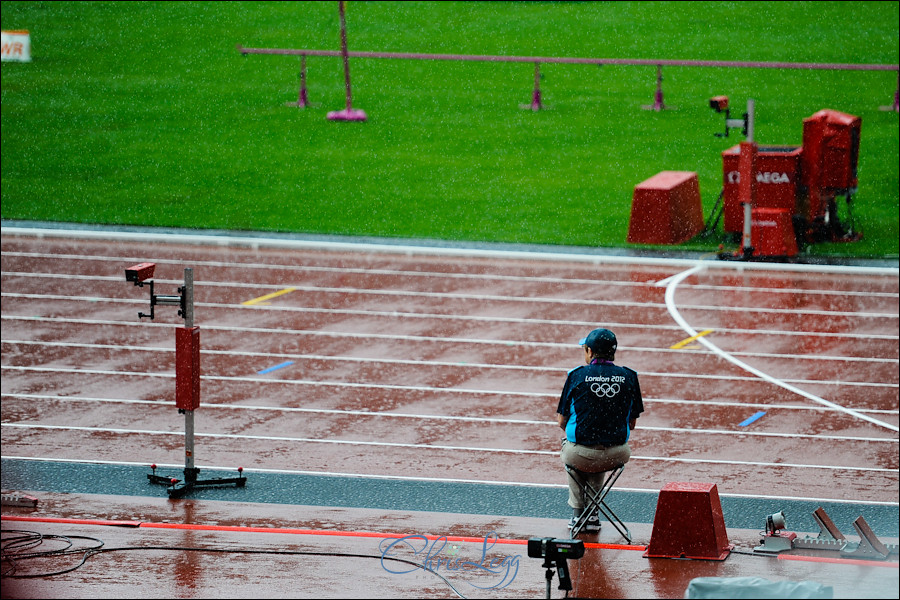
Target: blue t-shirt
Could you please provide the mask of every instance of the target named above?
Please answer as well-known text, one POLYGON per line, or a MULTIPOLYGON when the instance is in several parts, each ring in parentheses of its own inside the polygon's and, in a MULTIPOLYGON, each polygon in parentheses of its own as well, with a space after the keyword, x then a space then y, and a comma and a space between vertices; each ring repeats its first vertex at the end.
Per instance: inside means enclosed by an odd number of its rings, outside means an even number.
POLYGON ((626 367, 621 367, 607 361, 595 361, 591 364, 585 365, 570 370, 560 398, 557 412, 564 417, 566 437, 569 441, 582 445, 596 445, 615 446, 625 444, 630 437, 630 421, 637 418, 644 411, 637 373, 626 367))

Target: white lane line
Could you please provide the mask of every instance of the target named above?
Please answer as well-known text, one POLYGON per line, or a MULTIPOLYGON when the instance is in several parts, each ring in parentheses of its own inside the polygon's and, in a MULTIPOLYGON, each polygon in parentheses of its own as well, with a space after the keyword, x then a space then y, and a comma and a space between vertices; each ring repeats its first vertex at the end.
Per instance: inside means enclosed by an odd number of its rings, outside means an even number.
MULTIPOLYGON (((900 427, 880 420, 851 409, 846 408, 805 391, 782 380, 777 379, 743 362, 730 354, 723 351, 705 337, 699 337, 697 341, 724 359, 768 382, 821 404, 882 427, 895 431, 900 431, 900 427)), ((691 336, 696 336, 698 332, 691 327, 682 317, 674 301, 674 295, 679 283, 686 278, 704 269, 700 265, 665 280, 665 299, 669 312, 677 323, 691 336)))
MULTIPOLYGON (((215 381, 293 385, 382 389, 405 391, 445 392, 450 393, 518 396, 548 398, 558 398, 558 392, 525 392, 509 390, 493 390, 459 387, 413 386, 407 385, 321 380, 266 378, 264 377, 200 375, 202 381, 215 381)), ((133 377, 152 377, 175 378, 174 369, 162 372, 144 372, 54 367, 2 365, 2 370, 26 372, 37 372, 54 374, 99 375, 133 377)), ((671 379, 678 379, 758 382, 760 377, 729 376, 714 374, 668 373, 641 371, 641 377, 659 377, 671 379)), ((862 382, 800 380, 789 380, 793 383, 816 385, 829 385, 845 387, 897 388, 899 384, 862 382)))
MULTIPOLYGON (((569 371, 570 367, 558 367, 534 365, 507 364, 380 358, 368 358, 369 363, 433 367, 448 367, 464 369, 487 369, 536 371, 556 374, 569 371)), ((128 352, 147 352, 170 353, 175 349, 170 346, 137 346, 125 344, 106 344, 36 341, 6 338, 1 343, 13 345, 47 347, 78 348, 100 350, 114 350, 128 352)), ((244 358, 249 357, 303 361, 341 362, 355 359, 350 356, 271 352, 218 350, 203 348, 201 354, 244 358)), ((762 353, 756 352, 731 352, 735 356, 743 356, 772 359, 900 364, 899 359, 813 355, 762 353)), ((631 353, 668 353, 680 356, 708 356, 713 353, 703 350, 685 350, 668 348, 649 348, 629 346, 619 346, 631 353)), ((525 343, 513 342, 517 345, 528 345, 525 343)))
MULTIPOLYGON (((622 280, 610 280, 523 275, 511 275, 487 273, 443 272, 377 268, 324 266, 262 263, 243 263, 220 261, 196 260, 158 260, 157 264, 204 266, 220 268, 244 270, 269 270, 290 271, 306 273, 328 273, 396 276, 408 278, 468 279, 475 280, 574 284, 578 285, 601 286, 656 287, 659 283, 622 280)), ((59 254, 11 251, 3 254, 17 257, 72 261, 113 262, 124 262, 130 264, 143 261, 146 257, 133 257, 59 254)), ((862 292, 850 290, 835 290, 809 289, 802 292, 807 295, 825 295, 897 298, 900 294, 892 292, 862 292)), ((795 291, 782 288, 741 287, 742 291, 762 292, 780 294, 795 294, 795 291)), ((689 287, 713 291, 734 290, 732 286, 722 286, 706 284, 696 284, 689 287)), ((888 272, 890 276, 897 272, 888 272)))
POLYGON ((574 263, 658 266, 694 266, 703 261, 712 268, 736 271, 766 271, 814 273, 832 273, 898 276, 897 268, 821 265, 686 259, 655 257, 618 256, 613 254, 592 254, 519 250, 493 250, 489 248, 453 247, 389 243, 292 239, 277 237, 201 234, 153 230, 144 232, 116 231, 112 228, 96 229, 32 227, 10 223, 3 227, 2 234, 11 236, 87 240, 112 240, 132 242, 145 242, 158 245, 175 244, 190 244, 200 246, 258 248, 280 248, 315 251, 390 254, 407 257, 428 256, 451 257, 469 257, 574 263))
MULTIPOLYGON (((271 306, 241 306, 233 304, 195 302, 195 307, 226 309, 242 309, 270 312, 284 312, 371 317, 384 317, 402 319, 453 320, 498 323, 541 324, 565 326, 594 326, 596 321, 582 321, 517 317, 406 312, 402 311, 380 311, 353 309, 336 309, 309 307, 271 306)), ((900 335, 869 333, 800 332, 780 330, 716 327, 715 331, 719 334, 838 338, 842 339, 883 340, 898 341, 900 335)), ((167 324, 146 322, 11 315, 6 314, 1 317, 7 320, 19 320, 129 326, 166 326, 167 324)), ((53 298, 47 295, 32 295, 8 293, 0 293, 0 297, 26 297, 39 300, 58 299, 85 302, 103 301, 116 304, 145 305, 148 300, 126 299, 102 299, 94 297, 67 297, 53 298)), ((608 327, 646 329, 668 331, 683 331, 676 325, 630 323, 605 321, 608 327)), ((206 325, 224 331, 239 329, 225 326, 206 325)), ((278 330, 273 331, 302 331, 302 330, 278 330)))
MULTIPOLYGON (((665 307, 663 303, 614 300, 606 300, 563 298, 532 296, 517 296, 455 292, 438 292, 392 289, 379 289, 289 284, 290 290, 311 293, 342 294, 351 294, 363 296, 383 296, 403 298, 419 298, 449 300, 472 300, 482 302, 490 301, 533 304, 557 304, 571 306, 594 306, 635 307, 655 309, 661 309, 665 307)), ((732 312, 736 311, 769 314, 836 316, 888 319, 899 319, 900 315, 895 312, 840 311, 809 309, 746 307, 737 308, 716 305, 685 305, 684 309, 700 310, 712 312, 732 312)), ((261 289, 270 288, 276 291, 282 290, 287 283, 266 286, 255 283, 225 282, 195 282, 195 291, 204 287, 251 289, 256 293, 261 289)), ((120 281, 114 277, 35 273, 14 273, 4 272, 3 275, 14 275, 19 277, 93 281, 120 281)), ((177 284, 175 280, 156 279, 156 283, 177 284)))
MULTIPOLYGON (((755 403, 713 400, 693 400, 662 398, 644 398, 644 402, 663 405, 683 405, 712 407, 745 408, 755 409, 763 406, 770 410, 788 410, 826 412, 835 410, 822 406, 806 404, 769 404, 763 405, 755 403)), ((2 393, 3 396, 46 399, 73 399, 82 397, 66 396, 62 397, 51 395, 12 393, 2 393)), ((878 414, 897 415, 896 409, 860 409, 860 412, 878 414)), ((136 403, 152 403, 158 401, 134 399, 120 399, 117 401, 136 403)), ((278 410, 317 410, 275 406, 271 408, 278 410)), ((434 415, 433 418, 463 419, 464 417, 434 415)), ((369 411, 360 411, 365 414, 393 414, 391 413, 376 413, 369 411)), ((98 401, 111 401, 106 398, 87 398, 98 401)), ((163 405, 171 406, 173 401, 162 401, 163 405)), ((549 398, 555 398, 556 394, 545 394, 549 398)), ((474 417, 478 421, 485 420, 485 417, 474 417)), ((208 406, 229 406, 212 403, 208 406)), ((280 383, 276 379, 269 383, 280 383)), ((554 424, 556 421, 547 421, 554 424)))
MULTIPOLYGON (((265 441, 356 446, 459 451, 483 453, 496 453, 558 457, 559 451, 480 447, 369 441, 344 440, 282 436, 264 436, 240 434, 220 434, 195 432, 194 437, 222 440, 258 440, 265 441)), ((673 457, 653 457, 632 455, 631 460, 660 461, 674 463, 738 465, 760 467, 776 467, 886 473, 898 475, 898 469, 841 465, 823 465, 775 462, 726 460, 673 457)), ((176 436, 184 438, 184 431, 144 430, 117 428, 3 423, 2 427, 24 430, 75 431, 94 433, 111 433, 127 435, 176 436)))
MULTIPOLYGON (((283 413, 291 413, 409 419, 420 421, 447 421, 489 423, 501 425, 522 425, 557 426, 556 421, 487 417, 471 417, 451 415, 418 414, 354 410, 269 406, 233 404, 204 403, 204 410, 247 411, 261 411, 283 413)), ((639 430, 677 433, 723 435, 742 437, 803 438, 814 440, 821 440, 887 443, 896 444, 900 443, 900 439, 854 436, 742 431, 647 426, 642 424, 639 430)), ((1 397, 28 400, 44 400, 65 403, 78 403, 132 406, 149 406, 171 408, 174 404, 170 401, 100 398, 11 393, 3 393, 1 397)), ((798 407, 774 407, 768 406, 769 410, 798 407)))
MULTIPOLYGON (((264 312, 283 312, 345 315, 369 317, 381 317, 421 319, 473 321, 484 322, 549 324, 583 326, 596 324, 594 321, 549 319, 522 317, 507 317, 496 315, 472 315, 453 313, 437 313, 356 309, 323 308, 317 307, 233 304, 206 302, 195 302, 195 306, 199 307, 229 310, 264 312)), ((138 306, 147 304, 147 299, 100 298, 96 296, 66 296, 43 294, 27 294, 3 292, 0 297, 33 300, 56 300, 72 302, 103 302, 138 306)), ((635 327, 675 331, 680 330, 672 325, 663 325, 624 323, 619 323, 619 327, 635 327)), ((5 315, 4 318, 15 319, 38 319, 42 317, 5 315)), ((90 322, 130 324, 141 323, 130 321, 84 321, 90 322)), ((875 335, 859 336, 867 339, 879 338, 875 335)), ((897 339, 897 335, 887 339, 897 339)), ((759 330, 746 330, 754 333, 759 330)))
MULTIPOLYGON (((446 344, 453 343, 487 345, 559 348, 571 348, 571 343, 526 341, 519 340, 466 338, 344 332, 321 330, 280 329, 272 328, 225 326, 210 324, 202 326, 204 330, 221 332, 250 333, 355 339, 359 338, 397 341, 426 342, 446 344)), ((11 316, 3 315, 0 319, 11 321, 42 322, 53 323, 139 327, 173 328, 171 323, 146 323, 106 320, 45 317, 11 316)), ((887 358, 883 359, 869 359, 858 357, 844 357, 789 355, 791 359, 834 360, 856 362, 871 362, 900 363, 900 359, 887 358)), ((677 353, 680 357, 688 353, 706 355, 705 351, 683 350, 673 350, 669 348, 654 348, 623 346, 619 349, 635 352, 662 353, 677 353)), ((816 382, 823 384, 894 386, 898 384, 862 382, 844 382, 836 380, 816 382)), ((731 353, 736 356, 748 356, 768 358, 779 358, 785 355, 758 353, 731 353)), ((262 357, 302 357, 303 355, 272 353, 258 353, 262 357)), ((497 368, 545 369, 545 367, 535 366, 502 367, 493 365, 497 368)), ((712 376, 696 375, 696 377, 719 378, 728 379, 730 376, 712 376)), ((690 374, 665 374, 673 377, 694 376, 690 374)), ((5 339, 4 343, 16 343, 5 339)), ((463 363, 454 363, 459 367, 463 363)), ((227 351, 210 351, 210 353, 227 351)), ((140 350, 147 350, 146 346, 140 350)), ((872 337, 862 336, 868 339, 872 337)))

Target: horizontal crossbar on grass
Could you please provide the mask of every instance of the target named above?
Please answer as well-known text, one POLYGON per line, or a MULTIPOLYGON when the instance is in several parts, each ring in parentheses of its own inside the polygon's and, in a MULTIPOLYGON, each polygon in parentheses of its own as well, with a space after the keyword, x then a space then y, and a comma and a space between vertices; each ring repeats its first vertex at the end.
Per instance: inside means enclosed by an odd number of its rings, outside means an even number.
MULTIPOLYGON (((347 56, 362 58, 477 61, 490 62, 510 62, 617 65, 683 66, 692 67, 780 68, 797 69, 853 70, 900 71, 900 65, 896 64, 807 63, 695 60, 589 58, 573 57, 537 57, 515 56, 411 53, 385 52, 368 52, 350 51, 347 56)), ((248 48, 237 45, 238 51, 242 54, 262 54, 312 56, 342 56, 341 51, 301 49, 248 48)))
MULTIPOLYGON (((771 68, 780 69, 833 70, 898 71, 898 83, 891 106, 883 106, 882 110, 900 111, 900 65, 894 64, 804 63, 782 62, 691 60, 661 59, 629 59, 562 57, 539 57, 483 55, 441 54, 347 51, 345 57, 364 58, 395 59, 533 63, 535 67, 534 89, 532 95, 531 110, 542 109, 540 85, 540 64, 544 63, 653 66, 657 66, 657 87, 653 106, 644 106, 644 108, 658 111, 666 108, 663 98, 662 81, 662 66, 736 68, 771 68)), ((309 106, 306 87, 306 56, 344 56, 343 52, 328 50, 262 48, 245 48, 238 44, 237 48, 241 55, 256 54, 302 56, 301 87, 297 102, 289 104, 301 107, 309 106)))

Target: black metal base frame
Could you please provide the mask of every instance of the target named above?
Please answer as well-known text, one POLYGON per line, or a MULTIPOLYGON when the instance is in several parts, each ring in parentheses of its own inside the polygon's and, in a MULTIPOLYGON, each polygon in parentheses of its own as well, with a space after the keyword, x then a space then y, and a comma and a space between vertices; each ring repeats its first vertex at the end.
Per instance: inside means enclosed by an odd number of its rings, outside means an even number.
POLYGON ((243 468, 238 468, 238 477, 209 479, 203 480, 198 479, 200 468, 184 469, 184 479, 183 481, 176 478, 166 477, 156 474, 156 466, 152 465, 152 474, 146 474, 150 483, 159 484, 168 486, 167 492, 170 498, 179 498, 184 496, 197 487, 214 487, 230 485, 235 485, 238 487, 245 487, 247 478, 242 475, 243 468))

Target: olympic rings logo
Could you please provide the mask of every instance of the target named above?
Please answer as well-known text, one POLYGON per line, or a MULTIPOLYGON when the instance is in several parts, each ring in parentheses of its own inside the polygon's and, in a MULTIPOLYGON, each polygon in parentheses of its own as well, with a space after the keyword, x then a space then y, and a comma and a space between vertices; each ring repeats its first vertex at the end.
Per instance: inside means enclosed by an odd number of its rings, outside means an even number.
POLYGON ((591 391, 599 397, 604 397, 611 398, 616 396, 620 390, 620 385, 617 383, 593 383, 591 386, 591 391))

